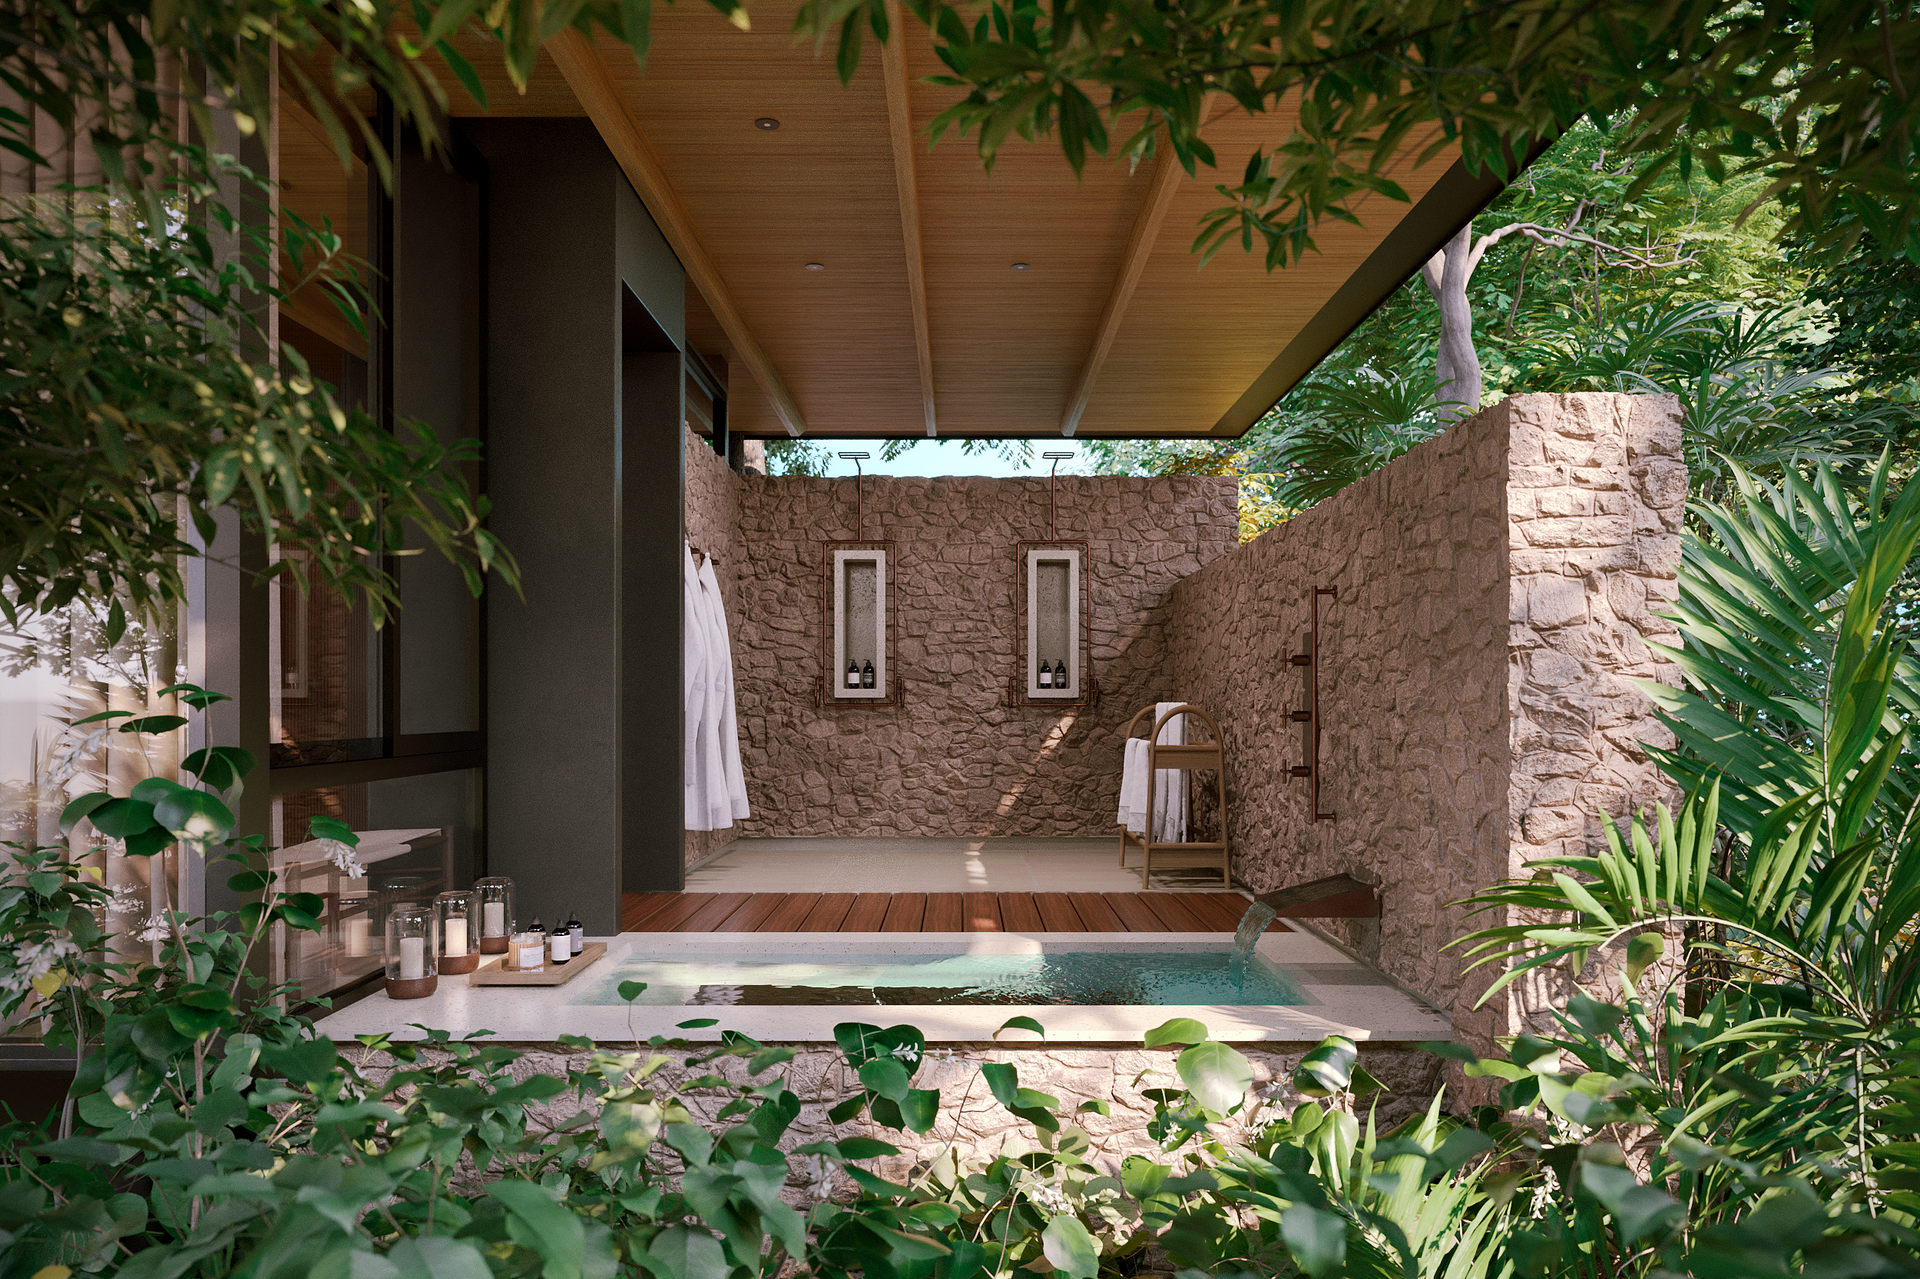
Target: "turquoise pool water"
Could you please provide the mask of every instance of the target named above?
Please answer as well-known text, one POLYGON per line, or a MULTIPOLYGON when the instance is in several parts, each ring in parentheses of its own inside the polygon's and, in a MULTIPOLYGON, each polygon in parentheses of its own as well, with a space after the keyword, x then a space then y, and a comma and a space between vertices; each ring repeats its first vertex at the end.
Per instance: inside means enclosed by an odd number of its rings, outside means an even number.
POLYGON ((572 1005, 620 1005, 619 984, 641 980, 649 987, 634 1003, 655 1006, 744 1005, 857 1006, 918 1004, 1205 1005, 1254 1006, 1300 1005, 1312 1002, 1282 970, 1255 956, 1241 975, 1229 971, 1229 953, 1221 952, 1070 952, 1046 954, 970 955, 966 954, 852 955, 752 954, 627 955, 572 1000, 572 1005))

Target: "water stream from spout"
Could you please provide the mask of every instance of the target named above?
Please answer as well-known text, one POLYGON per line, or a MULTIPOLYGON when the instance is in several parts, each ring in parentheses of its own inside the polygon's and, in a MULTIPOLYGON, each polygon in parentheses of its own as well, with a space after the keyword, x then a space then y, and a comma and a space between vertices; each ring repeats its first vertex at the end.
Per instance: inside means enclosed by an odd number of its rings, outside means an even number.
POLYGON ((1277 916, 1275 909, 1256 901, 1251 903, 1237 927, 1229 963, 1229 975, 1236 985, 1243 985, 1249 960, 1259 939, 1277 916))

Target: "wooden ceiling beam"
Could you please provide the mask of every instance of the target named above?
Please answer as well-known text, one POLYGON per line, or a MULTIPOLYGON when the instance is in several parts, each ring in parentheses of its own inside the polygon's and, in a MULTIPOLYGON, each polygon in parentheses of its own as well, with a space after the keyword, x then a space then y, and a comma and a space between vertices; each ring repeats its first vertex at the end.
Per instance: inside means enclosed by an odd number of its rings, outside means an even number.
POLYGON ((1060 432, 1063 437, 1074 436, 1154 247, 1156 240, 1185 172, 1172 146, 1161 143, 1148 191, 1136 215, 1119 272, 1100 317, 1094 339, 1061 420, 1060 432))
POLYGON ((889 130, 898 197, 927 438, 938 437, 933 365, 919 213, 912 119, 901 8, 896 0, 885 0, 890 37, 882 46, 882 67, 888 107, 889 130))
POLYGON ((778 370, 749 328, 717 267, 700 242, 694 224, 632 114, 599 50, 579 31, 567 27, 543 46, 676 254, 694 286, 706 300, 736 354, 765 393, 775 413, 791 437, 804 436, 807 424, 778 370))

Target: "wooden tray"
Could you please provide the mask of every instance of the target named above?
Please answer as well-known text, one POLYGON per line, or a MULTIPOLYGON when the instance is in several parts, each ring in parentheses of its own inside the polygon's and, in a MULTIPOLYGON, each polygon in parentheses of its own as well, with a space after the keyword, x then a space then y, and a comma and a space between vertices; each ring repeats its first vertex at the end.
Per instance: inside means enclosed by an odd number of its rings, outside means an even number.
POLYGON ((564 965, 548 964, 539 971, 512 971, 504 969, 505 955, 484 963, 467 978, 470 985, 554 987, 566 984, 606 954, 606 943, 586 942, 581 953, 564 965))

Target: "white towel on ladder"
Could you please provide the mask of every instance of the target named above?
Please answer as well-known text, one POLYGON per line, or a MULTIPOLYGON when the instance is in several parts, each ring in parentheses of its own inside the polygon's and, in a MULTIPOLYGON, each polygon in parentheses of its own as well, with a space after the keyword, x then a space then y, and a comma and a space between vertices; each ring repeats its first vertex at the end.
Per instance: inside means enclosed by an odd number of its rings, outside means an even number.
MULTIPOLYGON (((1128 738, 1126 745, 1117 821, 1135 835, 1143 835, 1148 828, 1147 800, 1148 742, 1145 737, 1128 738)), ((1184 842, 1186 838, 1187 798, 1184 770, 1158 769, 1153 779, 1153 842, 1184 842)), ((1185 744, 1185 715, 1179 715, 1160 730, 1158 741, 1161 745, 1185 744)), ((1155 705, 1154 723, 1175 707, 1181 702, 1162 702, 1155 705)))
POLYGON ((1123 772, 1117 821, 1131 833, 1140 836, 1146 829, 1147 746, 1146 738, 1130 737, 1124 743, 1123 772))
MULTIPOLYGON (((1159 769, 1153 778, 1154 808, 1153 818, 1154 842, 1178 843, 1186 841, 1188 812, 1186 776, 1185 770, 1159 769)), ((1182 714, 1168 721, 1158 734, 1157 743, 1161 745, 1178 745, 1186 743, 1186 716, 1182 714)), ((1154 713, 1156 722, 1183 702, 1157 702, 1154 713)))

